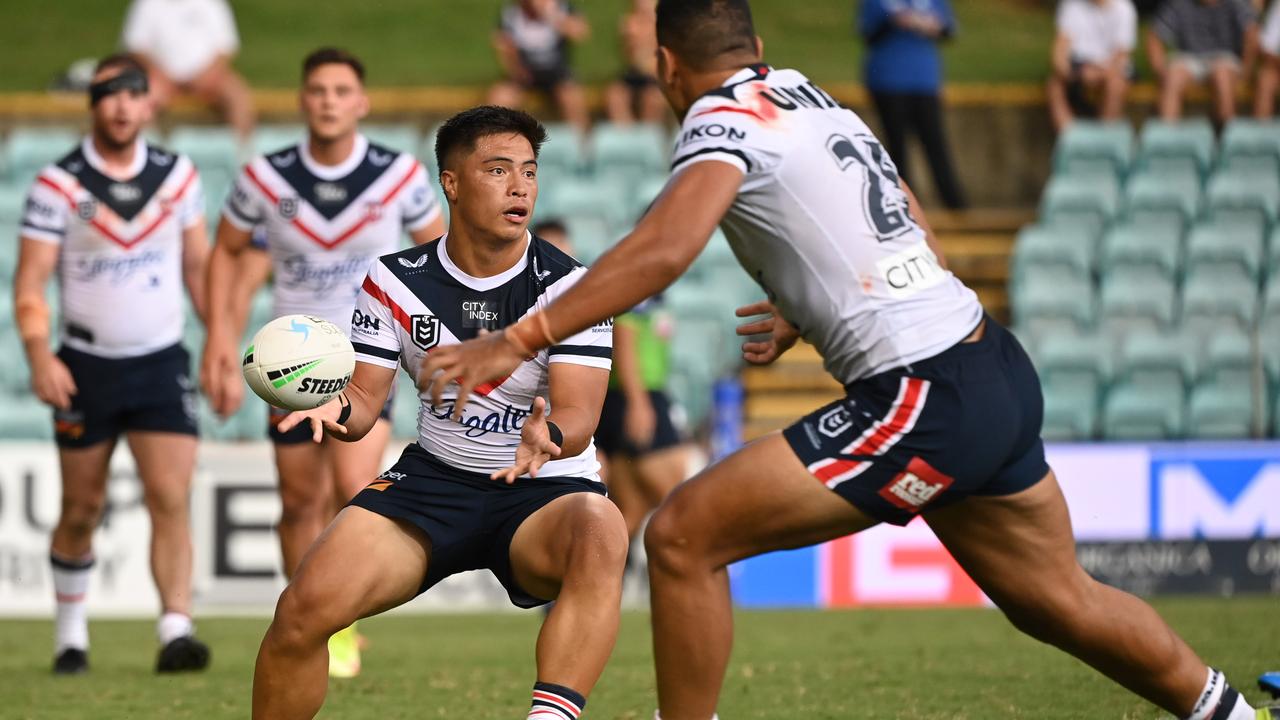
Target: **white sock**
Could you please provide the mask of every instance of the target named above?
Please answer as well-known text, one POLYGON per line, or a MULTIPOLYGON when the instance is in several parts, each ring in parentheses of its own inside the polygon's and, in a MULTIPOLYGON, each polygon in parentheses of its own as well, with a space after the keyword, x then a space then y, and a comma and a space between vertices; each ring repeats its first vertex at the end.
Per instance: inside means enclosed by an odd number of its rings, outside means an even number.
POLYGON ((1229 686, 1224 675, 1213 668, 1209 668, 1206 683, 1192 712, 1185 720, 1255 720, 1255 711, 1236 690, 1229 686))
POLYGON ((50 557, 56 601, 55 654, 69 648, 88 650, 89 644, 85 596, 87 592, 93 560, 92 556, 69 560, 51 552, 50 557))
POLYGON ((159 619, 157 623, 157 634, 161 644, 166 645, 176 639, 192 635, 194 631, 194 626, 190 616, 181 613, 171 612, 165 612, 159 619))

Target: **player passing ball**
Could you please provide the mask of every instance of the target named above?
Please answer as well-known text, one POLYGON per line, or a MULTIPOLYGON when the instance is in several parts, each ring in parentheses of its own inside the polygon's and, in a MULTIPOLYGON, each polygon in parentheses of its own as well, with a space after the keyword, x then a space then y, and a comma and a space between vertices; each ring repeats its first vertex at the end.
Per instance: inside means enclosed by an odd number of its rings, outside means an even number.
MULTIPOLYGON (((253 693, 253 718, 279 720, 314 717, 326 695, 326 638, 353 621, 398 606, 457 572, 488 568, 505 587, 513 604, 528 609, 556 599, 537 640, 537 678, 528 717, 540 720, 576 720, 608 658, 616 639, 627 538, 623 518, 605 495, 592 440, 609 376, 612 326, 589 327, 556 345, 523 355, 504 377, 465 395, 446 392, 433 403, 423 395, 417 441, 407 447, 397 463, 360 490, 308 551, 280 600, 258 656, 253 693)), ((324 432, 341 441, 359 441, 376 423, 399 366, 413 374, 429 354, 492 329, 496 331, 545 306, 585 275, 579 263, 527 231, 537 196, 537 155, 546 131, 526 113, 487 105, 459 114, 440 127, 436 148, 441 184, 450 207, 451 229, 441 240, 379 258, 361 284, 355 311, 370 321, 351 326, 357 366, 341 397, 312 411, 290 413, 279 425, 284 433, 308 423, 313 440, 324 432)))
POLYGON ((772 300, 743 313, 768 312, 769 320, 747 323, 748 333, 769 332, 769 339, 744 346, 747 360, 770 363, 801 336, 820 350, 827 370, 845 386, 847 395, 724 459, 677 489, 653 517, 646 531, 660 716, 666 720, 706 720, 714 716, 733 636, 727 565, 761 553, 825 542, 885 522, 902 525, 921 515, 969 575, 1021 631, 1072 654, 1155 705, 1191 720, 1255 720, 1255 709, 1181 640, 1146 603, 1091 579, 1077 563, 1068 509, 1039 439, 1043 400, 1034 368, 1014 337, 985 314, 975 295, 947 270, 924 216, 884 149, 861 119, 797 71, 765 66, 746 0, 660 0, 657 10, 658 78, 667 99, 683 122, 667 187, 637 227, 555 302, 500 332, 436 350, 422 367, 433 397, 463 397, 510 373, 525 358, 655 295, 686 271, 719 224, 745 268, 772 300))

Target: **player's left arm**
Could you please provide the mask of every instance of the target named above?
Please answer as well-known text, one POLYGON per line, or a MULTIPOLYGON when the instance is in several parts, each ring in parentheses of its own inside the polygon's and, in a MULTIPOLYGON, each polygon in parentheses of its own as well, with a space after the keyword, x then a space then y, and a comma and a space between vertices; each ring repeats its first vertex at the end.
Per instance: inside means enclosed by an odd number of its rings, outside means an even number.
POLYGON ((440 238, 445 232, 444 212, 438 196, 434 191, 424 167, 418 164, 409 185, 401 192, 398 205, 402 224, 415 246, 440 238))
MULTIPOLYGON (((508 374, 528 356, 618 314, 665 289, 686 271, 706 245, 717 225, 734 201, 745 176, 742 168, 727 161, 707 160, 689 165, 673 178, 634 230, 595 262, 582 278, 540 313, 533 313, 501 333, 493 333, 456 345, 436 348, 424 364, 421 377, 431 379, 430 393, 438 405, 448 380, 456 378, 460 385, 459 397, 466 397, 476 385, 508 374)), ((456 412, 461 415, 461 402, 456 412)))
POLYGON ((935 234, 931 227, 917 198, 905 182, 900 179, 899 183, 908 200, 908 209, 911 216, 924 232, 927 244, 936 257, 939 264, 944 270, 948 268, 944 254, 935 234))
POLYGON ((375 425, 385 404, 396 373, 396 369, 357 361, 349 385, 333 400, 313 410, 291 412, 278 425, 279 432, 286 432, 304 421, 311 423, 313 441, 319 443, 326 433, 341 441, 354 442, 363 438, 375 425))
POLYGON ((492 474, 491 479, 501 480, 509 484, 525 474, 535 478, 542 465, 553 459, 576 456, 587 448, 597 427, 608 383, 609 369, 564 362, 550 363, 548 380, 552 411, 545 413, 546 402, 540 397, 536 399, 530 415, 522 428, 521 439, 513 465, 492 474), (562 436, 557 445, 548 425, 553 424, 562 436))

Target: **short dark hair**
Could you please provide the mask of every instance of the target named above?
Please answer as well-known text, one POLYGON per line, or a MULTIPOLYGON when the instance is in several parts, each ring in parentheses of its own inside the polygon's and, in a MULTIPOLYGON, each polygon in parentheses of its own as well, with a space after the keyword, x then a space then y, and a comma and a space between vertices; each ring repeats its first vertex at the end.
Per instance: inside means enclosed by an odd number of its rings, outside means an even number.
POLYGON ((667 48, 696 70, 711 70, 720 56, 736 54, 754 54, 756 50, 755 41, 756 36, 748 0, 659 0, 656 10, 656 31, 659 45, 667 48))
POLYGON ((541 123, 528 113, 514 109, 491 105, 485 105, 472 108, 459 113, 446 120, 438 130, 435 145, 436 163, 441 170, 447 168, 453 155, 460 151, 470 152, 474 149, 478 140, 483 137, 499 134, 518 134, 528 140, 536 158, 547 139, 547 132, 541 123))
POLYGON ((363 64, 357 56, 343 49, 332 47, 323 47, 313 51, 305 57, 302 67, 302 80, 305 84, 307 79, 314 70, 323 65, 336 64, 346 65, 351 68, 362 84, 365 78, 365 69, 363 64))
POLYGON ((564 220, 554 216, 535 223, 531 228, 531 232, 536 236, 541 236, 548 232, 559 233, 566 236, 568 235, 568 228, 564 220))
POLYGON ((118 68, 127 71, 132 70, 140 73, 146 76, 147 72, 145 67, 138 57, 130 53, 115 53, 102 58, 96 63, 93 73, 95 76, 105 70, 118 68))

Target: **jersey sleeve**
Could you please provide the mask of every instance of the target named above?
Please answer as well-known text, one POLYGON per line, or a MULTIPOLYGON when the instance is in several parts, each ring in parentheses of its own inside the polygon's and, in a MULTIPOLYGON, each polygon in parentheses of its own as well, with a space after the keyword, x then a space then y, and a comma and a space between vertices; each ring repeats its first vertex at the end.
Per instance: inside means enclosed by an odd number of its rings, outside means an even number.
POLYGON ((432 186, 424 166, 419 163, 410 179, 409 184, 400 195, 400 211, 403 227, 410 232, 414 232, 427 226, 436 220, 442 212, 441 204, 432 186))
POLYGON ((375 265, 365 279, 357 296, 352 318, 351 339, 357 361, 391 369, 397 368, 399 364, 401 347, 395 319, 391 309, 391 302, 379 279, 379 265, 375 265))
POLYGON ((65 235, 70 210, 67 199, 57 191, 38 180, 32 187, 26 199, 20 227, 20 235, 35 240, 55 244, 61 243, 65 235))
POLYGON ((267 200, 251 178, 251 169, 247 165, 234 182, 222 212, 222 217, 239 230, 249 232, 266 218, 268 204, 267 200))
POLYGON ((181 227, 185 230, 203 222, 205 209, 204 191, 199 175, 193 171, 193 176, 183 195, 179 199, 178 211, 181 227))
MULTIPOLYGON (((568 338, 548 349, 548 363, 569 363, 599 368, 607 370, 611 369, 613 324, 613 320, 609 319, 568 338)), ((585 268, 578 268, 548 289, 544 299, 549 303, 574 284, 586 273, 585 268)))
POLYGON ((767 174, 777 167, 782 158, 784 135, 779 129, 769 127, 763 117, 749 108, 729 99, 712 96, 694 105, 683 124, 673 155, 671 170, 673 175, 694 164, 707 161, 719 161, 733 165, 749 177, 767 174))

